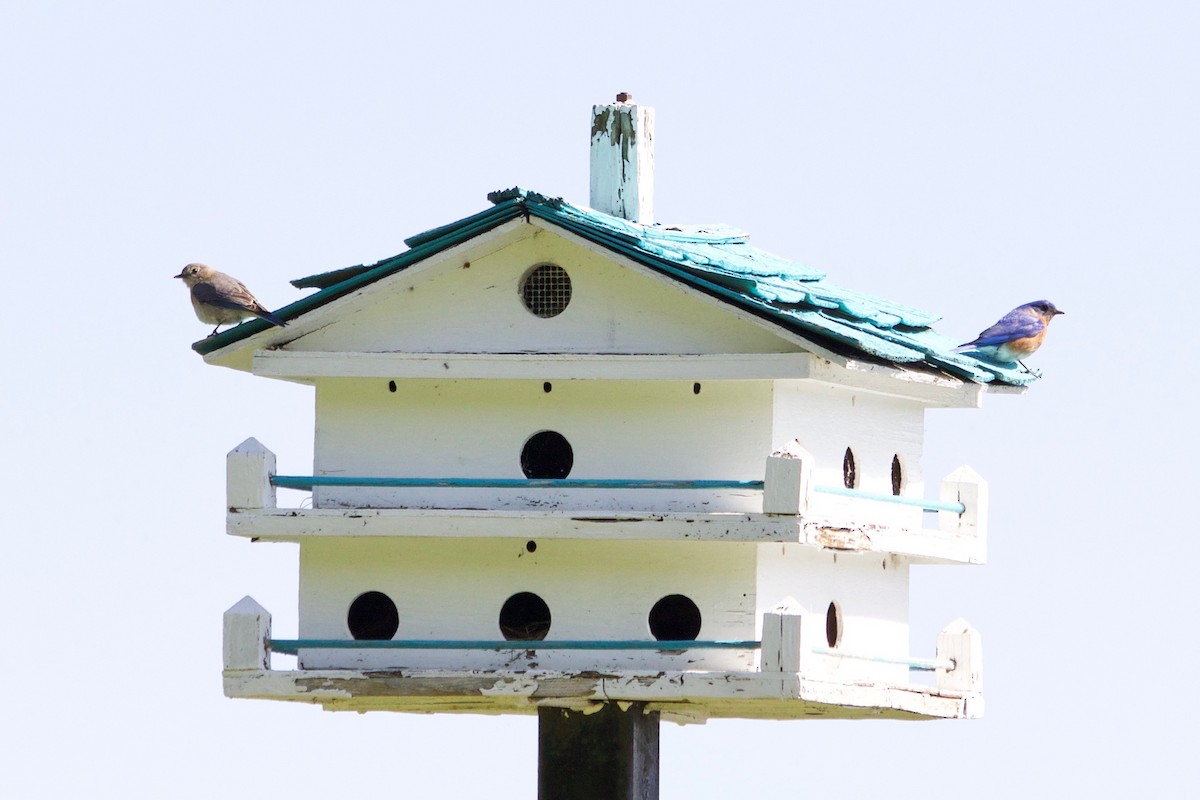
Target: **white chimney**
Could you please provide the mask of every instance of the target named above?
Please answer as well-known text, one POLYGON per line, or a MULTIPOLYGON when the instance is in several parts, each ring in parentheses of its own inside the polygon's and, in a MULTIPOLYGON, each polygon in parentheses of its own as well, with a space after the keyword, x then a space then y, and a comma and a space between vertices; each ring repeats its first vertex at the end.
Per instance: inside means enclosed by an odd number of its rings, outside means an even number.
POLYGON ((654 122, 654 108, 634 104, 631 93, 619 93, 614 104, 593 106, 592 117, 590 171, 590 206, 595 210, 644 224, 653 224, 654 122))

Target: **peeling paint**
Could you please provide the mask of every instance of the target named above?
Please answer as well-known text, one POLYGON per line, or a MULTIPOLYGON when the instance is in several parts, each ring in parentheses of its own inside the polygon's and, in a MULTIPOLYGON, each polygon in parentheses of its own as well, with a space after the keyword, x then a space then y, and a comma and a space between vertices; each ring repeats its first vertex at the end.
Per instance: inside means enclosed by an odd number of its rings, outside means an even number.
POLYGON ((982 696, 976 692, 940 692, 931 687, 882 684, 846 685, 785 677, 782 681, 754 673, 720 673, 702 672, 608 675, 592 672, 547 672, 530 675, 492 672, 428 673, 329 671, 316 674, 293 671, 225 671, 225 692, 228 697, 276 699, 319 704, 328 710, 534 714, 538 706, 596 708, 604 701, 645 702, 682 723, 702 722, 709 718, 801 719, 806 718, 871 718, 916 719, 977 717, 983 714, 982 696))
POLYGON ((605 106, 596 108, 599 110, 594 109, 593 122, 591 134, 592 139, 595 139, 598 135, 606 133, 609 128, 609 119, 613 111, 612 107, 605 106))
POLYGON ((818 544, 829 549, 846 551, 851 550, 865 550, 873 548, 871 538, 863 530, 840 527, 821 527, 815 537, 818 544))

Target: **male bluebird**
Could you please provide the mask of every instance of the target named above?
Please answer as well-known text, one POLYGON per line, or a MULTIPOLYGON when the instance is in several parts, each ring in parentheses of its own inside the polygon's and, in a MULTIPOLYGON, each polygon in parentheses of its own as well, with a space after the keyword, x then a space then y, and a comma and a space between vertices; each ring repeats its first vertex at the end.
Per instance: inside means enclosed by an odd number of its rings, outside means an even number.
POLYGON ((990 327, 980 333, 977 338, 956 348, 956 351, 973 350, 999 362, 1015 362, 1028 369, 1019 359, 1033 354, 1042 344, 1053 316, 1064 314, 1049 301, 1039 300, 1022 305, 1011 311, 990 327))
POLYGON ((276 326, 283 326, 287 324, 261 305, 241 282, 204 264, 193 263, 187 265, 175 278, 182 279, 190 289, 191 302, 198 318, 203 322, 217 325, 211 335, 215 335, 221 325, 238 323, 244 319, 256 316, 264 319, 276 326))

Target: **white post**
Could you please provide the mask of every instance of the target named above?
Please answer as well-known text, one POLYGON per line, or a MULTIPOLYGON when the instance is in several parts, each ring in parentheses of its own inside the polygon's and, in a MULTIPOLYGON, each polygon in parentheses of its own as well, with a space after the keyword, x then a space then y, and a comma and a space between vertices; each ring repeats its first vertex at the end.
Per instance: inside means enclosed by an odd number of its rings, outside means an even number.
POLYGON ((806 513, 809 503, 812 482, 813 456, 797 444, 771 454, 767 460, 764 481, 763 514, 794 515, 806 513))
POLYGON ((963 465, 952 472, 941 482, 940 499, 944 502, 960 502, 965 506, 965 510, 961 515, 948 511, 938 511, 939 527, 942 532, 987 537, 988 491, 987 482, 969 466, 963 465))
POLYGON ((590 171, 590 206, 598 211, 648 225, 653 223, 654 123, 654 108, 634 104, 632 94, 620 93, 613 104, 593 106, 592 115, 590 171))
POLYGON ((276 455, 251 436, 227 454, 227 509, 272 509, 276 507, 276 491, 270 480, 276 469, 276 455))
POLYGON ((803 609, 793 598, 788 597, 773 610, 764 614, 761 641, 760 671, 764 673, 788 673, 795 674, 801 672, 803 657, 801 636, 803 615, 803 609))
POLYGON ((271 615, 250 596, 246 596, 225 612, 223 620, 223 657, 225 670, 266 670, 270 668, 267 644, 271 634, 271 615))
POLYGON ((954 661, 954 669, 939 668, 936 672, 936 684, 939 691, 970 692, 982 692, 982 646, 980 634, 960 617, 943 629, 937 637, 936 656, 938 661, 954 661))

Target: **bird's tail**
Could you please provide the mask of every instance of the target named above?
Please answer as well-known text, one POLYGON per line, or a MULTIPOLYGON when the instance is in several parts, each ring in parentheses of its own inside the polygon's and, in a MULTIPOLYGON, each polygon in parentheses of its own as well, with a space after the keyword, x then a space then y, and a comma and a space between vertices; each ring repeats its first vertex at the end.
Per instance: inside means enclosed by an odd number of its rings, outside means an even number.
POLYGON ((260 307, 252 311, 259 317, 269 322, 273 325, 280 327, 287 326, 286 322, 273 313, 260 306, 260 307))

